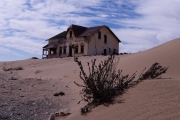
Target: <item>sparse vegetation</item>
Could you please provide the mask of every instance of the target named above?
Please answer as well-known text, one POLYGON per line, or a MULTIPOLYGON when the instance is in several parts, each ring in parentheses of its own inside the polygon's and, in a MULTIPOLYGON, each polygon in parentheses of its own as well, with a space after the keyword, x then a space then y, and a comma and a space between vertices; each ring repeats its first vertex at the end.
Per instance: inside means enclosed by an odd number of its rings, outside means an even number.
POLYGON ((37 70, 36 69, 35 74, 42 72, 41 70, 37 70))
POLYGON ((60 93, 55 93, 54 96, 62 96, 66 94, 63 92, 58 92, 60 93))
POLYGON ((80 67, 80 78, 83 80, 84 84, 85 85, 81 85, 75 82, 74 83, 79 86, 83 88, 81 92, 82 96, 82 100, 86 101, 88 103, 83 109, 82 107, 81 113, 84 114, 89 111, 91 107, 94 107, 102 104, 107 105, 113 101, 116 96, 121 95, 135 77, 135 72, 132 76, 126 75, 125 76, 121 75, 122 71, 123 70, 120 70, 116 71, 116 68, 119 61, 119 59, 115 59, 115 56, 112 56, 107 59, 109 60, 101 61, 101 63, 97 66, 95 65, 96 59, 92 60, 92 68, 88 62, 89 70, 89 75, 87 75, 84 71, 83 67, 80 61, 78 61, 77 57, 75 60, 78 64, 80 67))
POLYGON ((149 70, 148 70, 143 74, 145 68, 137 80, 133 80, 135 79, 136 72, 132 75, 129 78, 129 75, 122 75, 122 70, 117 70, 116 72, 116 68, 119 62, 119 58, 115 59, 115 56, 110 56, 107 60, 101 61, 98 66, 94 63, 96 63, 96 59, 92 60, 91 63, 91 67, 89 63, 88 64, 89 70, 89 74, 87 75, 84 70, 81 61, 79 61, 77 57, 74 59, 80 67, 80 77, 83 81, 84 84, 82 85, 79 84, 74 81, 74 82, 77 86, 82 87, 82 89, 80 93, 82 96, 82 100, 78 101, 81 102, 83 99, 88 104, 82 108, 81 109, 81 114, 85 114, 90 111, 92 107, 95 107, 102 104, 107 105, 113 102, 115 98, 119 95, 122 95, 126 89, 133 85, 135 85, 141 81, 142 81, 146 79, 153 79, 157 78, 162 74, 166 72, 168 68, 163 67, 158 64, 160 63, 155 63, 151 66, 149 70))
POLYGON ((30 59, 39 59, 37 57, 33 57, 30 59))
MULTIPOLYGON (((155 63, 148 69, 150 70, 148 70, 143 74, 140 75, 139 80, 153 79, 157 78, 161 78, 161 74, 167 73, 166 72, 168 68, 169 67, 163 67, 160 65, 158 64, 160 63, 155 63)), ((145 69, 143 71, 147 68, 145 66, 145 69)))
POLYGON ((9 80, 17 80, 19 78, 14 77, 10 77, 9 80))
POLYGON ((23 67, 12 67, 8 68, 5 66, 3 66, 3 71, 7 71, 18 70, 23 70, 23 67))

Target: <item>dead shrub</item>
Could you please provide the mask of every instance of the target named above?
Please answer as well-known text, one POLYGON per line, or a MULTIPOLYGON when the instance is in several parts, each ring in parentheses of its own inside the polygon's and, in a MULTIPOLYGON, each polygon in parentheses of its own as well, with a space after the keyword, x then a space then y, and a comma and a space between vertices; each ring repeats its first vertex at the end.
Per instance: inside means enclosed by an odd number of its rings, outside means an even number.
POLYGON ((60 93, 55 93, 54 96, 62 96, 66 94, 63 92, 58 92, 60 93))
POLYGON ((101 61, 98 66, 94 63, 96 63, 96 59, 95 59, 91 61, 91 67, 89 63, 88 62, 89 74, 85 74, 81 61, 79 61, 77 57, 73 59, 76 62, 80 68, 80 77, 83 81, 84 84, 82 85, 79 84, 74 81, 74 82, 77 86, 82 87, 82 89, 80 93, 82 97, 82 100, 78 101, 80 102, 83 100, 88 104, 82 108, 81 109, 81 114, 84 115, 88 112, 90 112, 92 108, 102 104, 107 105, 113 102, 116 96, 121 95, 123 94, 126 89, 135 85, 144 80, 149 79, 153 79, 158 78, 167 71, 168 67, 163 67, 158 64, 160 63, 154 63, 144 74, 143 71, 144 72, 146 68, 142 71, 142 72, 137 80, 133 80, 135 79, 136 72, 132 75, 129 78, 129 75, 122 75, 122 70, 118 70, 116 71, 117 64, 119 63, 119 58, 115 60, 115 56, 110 56, 107 60, 101 61))
POLYGON ((114 98, 119 95, 121 95, 124 91, 134 79, 136 73, 129 77, 129 75, 124 75, 126 76, 121 75, 122 71, 123 70, 120 70, 116 71, 116 68, 119 61, 119 59, 115 59, 115 56, 110 56, 107 60, 101 61, 101 63, 97 66, 95 65, 96 59, 95 59, 91 61, 92 65, 91 68, 89 63, 88 62, 89 71, 89 75, 87 75, 84 71, 83 67, 80 61, 76 58, 75 57, 75 62, 77 62, 80 68, 80 78, 83 80, 84 84, 85 85, 81 85, 75 82, 74 82, 77 86, 82 87, 82 91, 79 93, 82 95, 82 99, 81 101, 83 100, 88 103, 85 107, 81 109, 81 113, 83 114, 89 111, 91 107, 95 107, 102 104, 107 105, 113 102, 114 98))
POLYGON ((39 59, 37 57, 33 57, 30 59, 39 59))
POLYGON ((23 67, 18 67, 8 68, 5 66, 3 66, 3 71, 7 71, 18 70, 23 70, 23 67))
POLYGON ((9 80, 18 80, 18 78, 14 77, 10 77, 9 80))
POLYGON ((151 79, 161 78, 161 75, 165 73, 167 72, 165 71, 167 71, 169 67, 162 67, 159 63, 155 63, 143 74, 142 74, 146 68, 145 66, 145 68, 142 72, 138 80, 142 80, 151 79))
POLYGON ((42 72, 41 70, 37 70, 36 69, 35 74, 42 72))

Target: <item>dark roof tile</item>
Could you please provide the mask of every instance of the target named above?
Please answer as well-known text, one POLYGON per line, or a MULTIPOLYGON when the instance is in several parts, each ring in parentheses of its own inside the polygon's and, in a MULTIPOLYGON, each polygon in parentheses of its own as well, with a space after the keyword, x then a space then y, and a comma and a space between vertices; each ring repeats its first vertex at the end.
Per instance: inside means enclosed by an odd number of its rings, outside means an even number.
POLYGON ((93 34, 94 33, 99 31, 102 27, 106 27, 117 39, 120 43, 121 42, 118 38, 111 30, 108 26, 103 25, 101 26, 89 27, 89 28, 82 26, 80 26, 72 24, 67 30, 67 31, 65 31, 60 33, 56 35, 51 38, 47 39, 50 40, 62 38, 66 38, 66 36, 68 30, 71 29, 72 29, 76 37, 84 36, 88 36, 93 34))
POLYGON ((63 31, 65 32, 62 32, 48 39, 49 40, 57 39, 62 38, 66 38, 67 31, 63 31))
MULTIPOLYGON (((72 24, 68 29, 72 28, 73 31, 76 37, 83 33, 87 28, 88 27, 80 26, 72 24)), ((67 29, 67 31, 68 31, 68 30, 67 29)))
POLYGON ((78 36, 87 36, 93 34, 95 32, 96 32, 102 28, 104 26, 97 26, 95 27, 91 27, 87 29, 80 35, 78 36))

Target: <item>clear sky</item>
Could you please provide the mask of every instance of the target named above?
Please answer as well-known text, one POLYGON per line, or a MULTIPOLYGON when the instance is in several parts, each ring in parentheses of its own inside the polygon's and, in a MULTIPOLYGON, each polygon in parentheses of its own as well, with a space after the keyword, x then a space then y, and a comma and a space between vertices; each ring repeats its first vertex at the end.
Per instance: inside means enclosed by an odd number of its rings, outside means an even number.
POLYGON ((111 30, 115 33, 122 42, 120 45, 120 52, 136 52, 143 51, 168 41, 180 37, 180 0, 0 0, 0 61, 7 61, 27 59, 33 57, 37 57, 41 58, 42 52, 42 47, 48 43, 45 40, 61 32, 66 30, 71 24, 75 24, 88 27, 94 26, 105 25, 109 26, 111 30))

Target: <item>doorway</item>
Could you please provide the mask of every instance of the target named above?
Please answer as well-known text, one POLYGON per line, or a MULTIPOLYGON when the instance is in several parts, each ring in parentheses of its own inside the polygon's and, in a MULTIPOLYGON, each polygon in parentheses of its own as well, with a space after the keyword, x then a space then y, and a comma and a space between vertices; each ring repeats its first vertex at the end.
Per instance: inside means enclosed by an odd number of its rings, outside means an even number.
POLYGON ((72 46, 69 46, 69 56, 72 57, 72 46))
POLYGON ((104 55, 107 55, 106 49, 104 49, 104 55))

